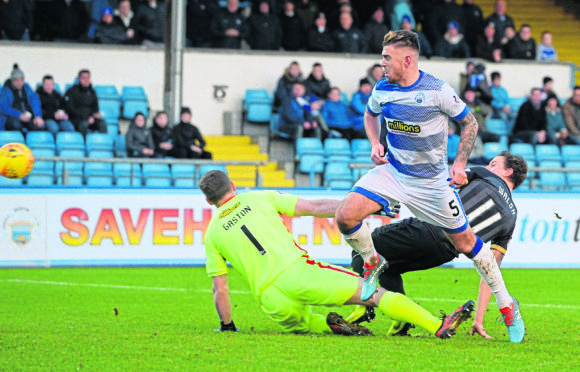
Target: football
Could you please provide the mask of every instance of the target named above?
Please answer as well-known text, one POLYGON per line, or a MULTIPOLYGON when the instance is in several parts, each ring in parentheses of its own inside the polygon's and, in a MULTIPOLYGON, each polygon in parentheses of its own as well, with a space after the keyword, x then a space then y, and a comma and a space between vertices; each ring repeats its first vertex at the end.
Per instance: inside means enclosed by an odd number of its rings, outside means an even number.
POLYGON ((21 143, 9 143, 0 148, 0 174, 5 177, 13 179, 17 179, 27 176, 32 169, 34 164, 34 156, 31 150, 25 145, 21 143))

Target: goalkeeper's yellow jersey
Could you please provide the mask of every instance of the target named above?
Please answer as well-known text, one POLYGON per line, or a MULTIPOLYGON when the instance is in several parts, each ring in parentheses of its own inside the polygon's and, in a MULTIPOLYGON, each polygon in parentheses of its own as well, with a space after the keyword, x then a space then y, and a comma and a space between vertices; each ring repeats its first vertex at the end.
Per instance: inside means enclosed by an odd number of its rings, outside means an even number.
POLYGON ((254 191, 235 196, 217 209, 211 220, 206 234, 205 245, 207 261, 206 270, 210 277, 227 274, 226 260, 247 280, 254 295, 260 297, 261 291, 270 285, 278 276, 281 272, 306 252, 297 246, 292 236, 283 223, 279 214, 293 216, 298 199, 295 195, 283 194, 273 191, 254 191))

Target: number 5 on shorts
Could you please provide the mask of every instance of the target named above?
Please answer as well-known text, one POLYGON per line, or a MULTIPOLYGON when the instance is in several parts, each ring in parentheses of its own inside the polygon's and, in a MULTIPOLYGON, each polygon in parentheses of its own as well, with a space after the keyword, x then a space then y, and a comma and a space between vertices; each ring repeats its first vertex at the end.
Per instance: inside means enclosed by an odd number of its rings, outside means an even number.
POLYGON ((460 213, 459 209, 457 205, 455 205, 456 201, 457 200, 451 200, 449 203, 449 208, 455 212, 451 215, 454 217, 458 216, 460 213))

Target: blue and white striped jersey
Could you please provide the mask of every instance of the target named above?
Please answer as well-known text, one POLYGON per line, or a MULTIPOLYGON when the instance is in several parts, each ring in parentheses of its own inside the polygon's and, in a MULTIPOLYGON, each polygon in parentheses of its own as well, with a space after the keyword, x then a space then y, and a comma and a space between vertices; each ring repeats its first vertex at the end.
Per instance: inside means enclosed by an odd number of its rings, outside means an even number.
POLYGON ((399 172, 405 175, 424 178, 433 178, 441 175, 447 171, 447 153, 448 117, 458 120, 463 119, 469 111, 465 104, 449 84, 421 70, 419 79, 412 86, 404 87, 388 83, 385 79, 380 80, 376 85, 368 102, 367 109, 374 116, 383 115, 387 126, 388 160, 399 172))

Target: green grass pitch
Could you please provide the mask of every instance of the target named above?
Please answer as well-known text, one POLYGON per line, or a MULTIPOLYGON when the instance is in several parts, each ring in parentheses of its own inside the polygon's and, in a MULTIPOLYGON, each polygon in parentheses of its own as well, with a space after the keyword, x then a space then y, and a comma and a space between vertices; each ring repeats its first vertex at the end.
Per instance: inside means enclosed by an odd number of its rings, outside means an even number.
MULTIPOLYGON (((419 329, 413 330, 414 337, 397 338, 384 336, 391 321, 378 312, 376 321, 368 325, 377 336, 355 338, 320 335, 291 335, 279 333, 277 326, 262 313, 253 298, 247 294, 248 287, 235 272, 230 272, 230 286, 235 322, 243 331, 238 334, 222 334, 211 331, 219 325, 210 290, 211 282, 206 276, 203 268, 112 268, 0 269, 0 371, 70 371, 193 370, 198 371, 273 370, 403 370, 515 370, 580 370, 580 270, 504 270, 504 276, 512 294, 519 298, 528 333, 523 344, 509 344, 503 323, 496 323, 497 309, 494 303, 486 315, 486 329, 496 340, 487 340, 469 335, 470 319, 451 340, 440 340, 419 329)), ((436 269, 405 275, 407 294, 436 314, 441 309, 449 312, 470 297, 476 300, 479 279, 475 270, 436 269)), ((351 311, 348 307, 337 310, 345 317, 351 311)), ((325 314, 331 309, 315 308, 325 314)))

